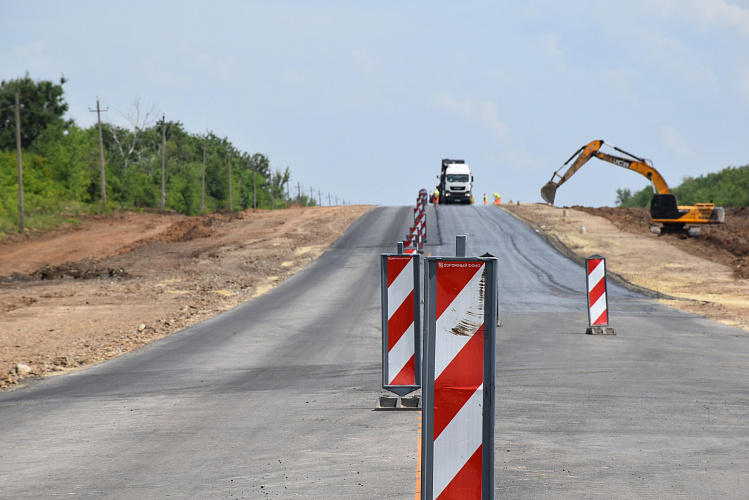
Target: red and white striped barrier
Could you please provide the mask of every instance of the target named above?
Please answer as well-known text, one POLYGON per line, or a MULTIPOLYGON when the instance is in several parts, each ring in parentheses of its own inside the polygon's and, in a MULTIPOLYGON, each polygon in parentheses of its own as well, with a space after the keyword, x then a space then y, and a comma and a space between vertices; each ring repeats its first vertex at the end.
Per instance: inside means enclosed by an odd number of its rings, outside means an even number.
POLYGON ((421 357, 418 349, 420 336, 420 259, 419 255, 385 254, 381 256, 382 278, 382 317, 383 339, 383 388, 403 396, 421 387, 421 357))
POLYGON ((423 188, 419 193, 414 211, 414 223, 404 241, 404 245, 407 249, 406 252, 421 252, 423 248, 423 244, 426 240, 427 233, 426 222, 426 207, 428 200, 428 192, 423 188))
POLYGON ((615 334, 614 329, 608 326, 608 305, 606 271, 606 265, 605 258, 599 255, 594 255, 586 258, 586 275, 588 314, 588 327, 585 333, 592 334, 615 334))
POLYGON ((429 277, 428 302, 429 326, 427 344, 427 364, 424 395, 424 406, 427 416, 423 432, 424 454, 422 458, 422 499, 494 499, 494 378, 496 319, 496 281, 497 271, 495 258, 429 258, 427 260, 427 272, 429 277))
POLYGON ((408 253, 417 253, 421 251, 423 244, 421 237, 420 229, 416 226, 411 226, 409 233, 404 241, 404 245, 408 253))
POLYGON ((423 232, 422 223, 420 219, 415 219, 414 226, 411 226, 404 242, 404 246, 409 250, 414 252, 421 252, 423 248, 423 232))
POLYGON ((419 232, 419 236, 422 242, 426 240, 426 214, 423 206, 419 205, 419 208, 416 215, 416 221, 415 225, 418 227, 419 232))

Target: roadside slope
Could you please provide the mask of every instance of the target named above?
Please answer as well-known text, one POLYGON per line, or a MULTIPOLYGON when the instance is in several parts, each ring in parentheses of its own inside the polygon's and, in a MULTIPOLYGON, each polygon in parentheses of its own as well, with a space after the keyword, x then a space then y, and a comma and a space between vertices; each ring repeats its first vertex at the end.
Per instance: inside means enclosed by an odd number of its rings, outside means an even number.
POLYGON ((702 257, 687 252, 652 233, 624 231, 605 218, 571 208, 559 208, 536 204, 532 205, 507 205, 502 208, 525 222, 536 230, 559 242, 560 247, 566 248, 572 257, 581 259, 597 253, 606 257, 608 270, 634 285, 648 290, 663 302, 684 311, 695 313, 717 321, 749 331, 749 280, 736 278, 733 269, 719 260, 712 260, 706 251, 702 257))

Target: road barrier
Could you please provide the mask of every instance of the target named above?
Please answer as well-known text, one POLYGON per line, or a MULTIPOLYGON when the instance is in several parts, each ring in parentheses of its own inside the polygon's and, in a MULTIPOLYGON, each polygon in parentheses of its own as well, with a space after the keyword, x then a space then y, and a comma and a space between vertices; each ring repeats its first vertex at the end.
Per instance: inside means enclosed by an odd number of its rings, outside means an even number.
POLYGON ((425 349, 425 376, 423 394, 423 405, 426 418, 422 428, 421 499, 494 499, 494 419, 495 357, 497 302, 497 261, 495 257, 465 257, 465 236, 456 239, 456 257, 427 257, 426 262, 426 277, 425 322, 427 326, 425 349))
POLYGON ((397 399, 380 398, 378 408, 401 407, 411 408, 418 406, 407 402, 400 402, 401 397, 421 388, 421 353, 420 349, 421 329, 420 307, 421 299, 420 274, 420 255, 403 253, 403 244, 398 244, 398 254, 381 254, 382 349, 382 387, 398 395, 397 399))
POLYGON ((588 327, 586 331, 587 334, 615 334, 614 328, 608 326, 608 302, 606 272, 606 262, 604 257, 596 254, 586 258, 586 277, 588 316, 588 327))
POLYGON ((416 209, 416 215, 415 213, 416 220, 415 224, 418 228, 420 238, 423 243, 425 241, 426 233, 426 214, 423 208, 420 207, 416 209))
POLYGON ((409 233, 404 241, 404 246, 408 248, 406 249, 407 253, 418 253, 422 251, 423 245, 423 241, 421 237, 420 228, 417 226, 412 226, 409 231, 409 233))
POLYGON ((414 211, 414 223, 410 228, 409 232, 404 241, 404 245, 408 253, 422 252, 423 244, 426 240, 427 235, 426 210, 428 199, 428 192, 423 188, 419 193, 414 211))
POLYGON ((382 310, 382 387, 396 394, 397 398, 381 396, 376 409, 420 409, 420 397, 403 398, 408 394, 421 388, 422 369, 421 354, 421 319, 420 254, 426 234, 426 215, 425 210, 428 200, 428 192, 423 188, 419 193, 414 210, 414 223, 404 241, 397 243, 397 254, 381 254, 382 310))
POLYGON ((422 217, 423 221, 422 228, 422 241, 427 243, 427 236, 426 213, 426 208, 428 204, 428 193, 426 189, 421 189, 419 192, 419 196, 417 200, 417 206, 419 207, 422 217))

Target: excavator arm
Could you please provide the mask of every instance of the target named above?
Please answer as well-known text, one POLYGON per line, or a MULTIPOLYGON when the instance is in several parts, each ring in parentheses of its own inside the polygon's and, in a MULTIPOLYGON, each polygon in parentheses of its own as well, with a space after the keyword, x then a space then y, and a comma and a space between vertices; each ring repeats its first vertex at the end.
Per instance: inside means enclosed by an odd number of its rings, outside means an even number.
POLYGON ((542 199, 553 205, 557 188, 563 184, 593 157, 595 157, 626 169, 632 170, 648 178, 652 182, 657 194, 670 194, 667 183, 657 170, 644 159, 639 158, 616 147, 611 146, 616 150, 631 157, 632 159, 624 158, 601 152, 600 148, 604 145, 604 140, 596 140, 582 147, 575 153, 553 174, 551 180, 541 188, 542 199), (575 158, 572 165, 560 176, 558 172, 575 158), (560 178, 555 183, 555 177, 560 178))

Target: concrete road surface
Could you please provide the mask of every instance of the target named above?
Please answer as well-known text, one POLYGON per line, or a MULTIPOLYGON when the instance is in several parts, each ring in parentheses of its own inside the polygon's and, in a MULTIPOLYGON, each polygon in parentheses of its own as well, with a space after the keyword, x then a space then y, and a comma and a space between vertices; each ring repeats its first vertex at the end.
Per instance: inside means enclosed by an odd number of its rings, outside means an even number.
MULTIPOLYGON (((377 207, 366 214, 316 262, 274 290, 242 306, 131 353, 86 370, 44 380, 28 388, 0 396, 0 498, 88 497, 93 498, 338 498, 343 499, 414 498, 417 464, 418 412, 373 412, 381 381, 379 253, 394 251, 395 242, 406 235, 413 208, 377 207)), ((610 283, 610 314, 617 336, 587 336, 583 269, 554 251, 536 234, 495 207, 428 207, 429 240, 424 253, 453 256, 455 234, 467 235, 469 256, 490 252, 499 258, 501 327, 497 335, 496 498, 747 498, 749 490, 749 340, 745 332, 679 312, 610 283)))

